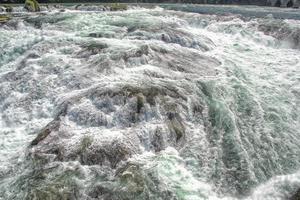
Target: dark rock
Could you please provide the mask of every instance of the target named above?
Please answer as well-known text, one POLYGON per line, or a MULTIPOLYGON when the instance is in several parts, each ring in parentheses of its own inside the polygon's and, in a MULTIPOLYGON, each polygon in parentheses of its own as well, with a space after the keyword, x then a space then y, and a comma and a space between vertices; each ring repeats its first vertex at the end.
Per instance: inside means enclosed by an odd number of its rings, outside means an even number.
POLYGON ((5 12, 12 12, 13 11, 13 7, 9 5, 5 5, 4 8, 5 8, 5 12))
POLYGON ((38 144, 43 140, 53 131, 57 131, 59 129, 60 125, 60 121, 58 120, 54 120, 51 122, 44 128, 39 132, 37 136, 31 143, 32 147, 33 146, 38 144))
MULTIPOLYGON (((91 43, 85 44, 82 46, 84 49, 86 52, 86 50, 92 54, 92 55, 100 53, 102 50, 108 48, 108 45, 106 43, 100 42, 93 42, 95 43, 91 43)), ((82 52, 80 53, 84 53, 84 51, 82 52)))
POLYGON ((144 105, 144 97, 141 95, 137 95, 137 113, 140 113, 142 108, 144 105))
POLYGON ((298 189, 294 195, 289 198, 289 200, 300 200, 300 189, 298 189))

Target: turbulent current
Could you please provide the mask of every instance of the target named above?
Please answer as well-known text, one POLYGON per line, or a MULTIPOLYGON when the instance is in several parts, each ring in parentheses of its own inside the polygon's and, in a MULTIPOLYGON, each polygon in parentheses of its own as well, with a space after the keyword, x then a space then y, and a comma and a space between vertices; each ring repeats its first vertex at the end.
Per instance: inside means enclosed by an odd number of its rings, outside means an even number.
MULTIPOLYGON (((270 15, 258 18, 240 14, 229 14, 195 13, 179 10, 175 11, 159 8, 131 8, 126 11, 96 11, 54 10, 37 14, 21 13, 0 27, 0 199, 7 200, 98 200, 203 200, 207 199, 284 200, 291 198, 300 187, 300 19, 277 19, 270 15)), ((248 12, 246 8, 240 8, 244 13, 248 12)), ((277 8, 278 13, 284 10, 277 8)))

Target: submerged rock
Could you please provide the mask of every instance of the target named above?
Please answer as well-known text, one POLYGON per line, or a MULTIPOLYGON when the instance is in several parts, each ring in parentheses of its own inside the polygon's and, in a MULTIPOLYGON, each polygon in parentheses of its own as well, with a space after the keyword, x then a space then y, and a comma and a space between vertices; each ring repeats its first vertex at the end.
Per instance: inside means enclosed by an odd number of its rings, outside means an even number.
POLYGON ((272 36, 277 39, 282 43, 286 43, 293 48, 300 49, 300 27, 291 25, 282 20, 270 19, 272 20, 261 20, 258 29, 268 35, 272 36))
POLYGON ((185 128, 182 121, 183 121, 178 113, 174 113, 170 112, 169 114, 168 112, 168 120, 169 120, 168 124, 170 131, 175 133, 177 142, 185 136, 185 128))
POLYGON ((7 15, 0 15, 0 24, 3 23, 4 23, 8 22, 11 18, 7 15))

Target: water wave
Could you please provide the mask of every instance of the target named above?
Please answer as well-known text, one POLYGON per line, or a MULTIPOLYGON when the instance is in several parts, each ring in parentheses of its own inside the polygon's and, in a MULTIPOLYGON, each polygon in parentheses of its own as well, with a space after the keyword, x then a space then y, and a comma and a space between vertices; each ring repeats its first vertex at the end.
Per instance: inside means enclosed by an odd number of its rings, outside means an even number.
POLYGON ((123 12, 64 12, 32 15, 15 19, 0 27, 0 108, 1 112, 0 131, 0 199, 11 199, 287 199, 300 188, 299 168, 300 164, 299 121, 299 72, 300 66, 298 33, 299 21, 293 20, 246 18, 235 15, 223 16, 157 9, 133 9, 123 12), (281 29, 276 29, 279 21, 281 29))

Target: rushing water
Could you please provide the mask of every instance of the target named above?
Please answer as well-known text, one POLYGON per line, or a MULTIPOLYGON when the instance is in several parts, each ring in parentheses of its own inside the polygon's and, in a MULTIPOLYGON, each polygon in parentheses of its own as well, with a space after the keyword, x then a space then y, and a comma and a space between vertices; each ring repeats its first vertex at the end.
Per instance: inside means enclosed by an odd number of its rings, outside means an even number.
POLYGON ((124 199, 176 199, 181 200, 220 199, 251 199, 264 200, 287 199, 300 188, 300 127, 299 118, 300 108, 300 19, 275 19, 271 17, 259 18, 229 14, 224 15, 202 14, 165 10, 159 8, 151 9, 133 8, 123 12, 46 12, 41 14, 21 15, 0 27, 0 199, 8 200, 31 199, 47 200, 56 199, 78 199, 82 200, 101 199, 109 200, 124 199))

